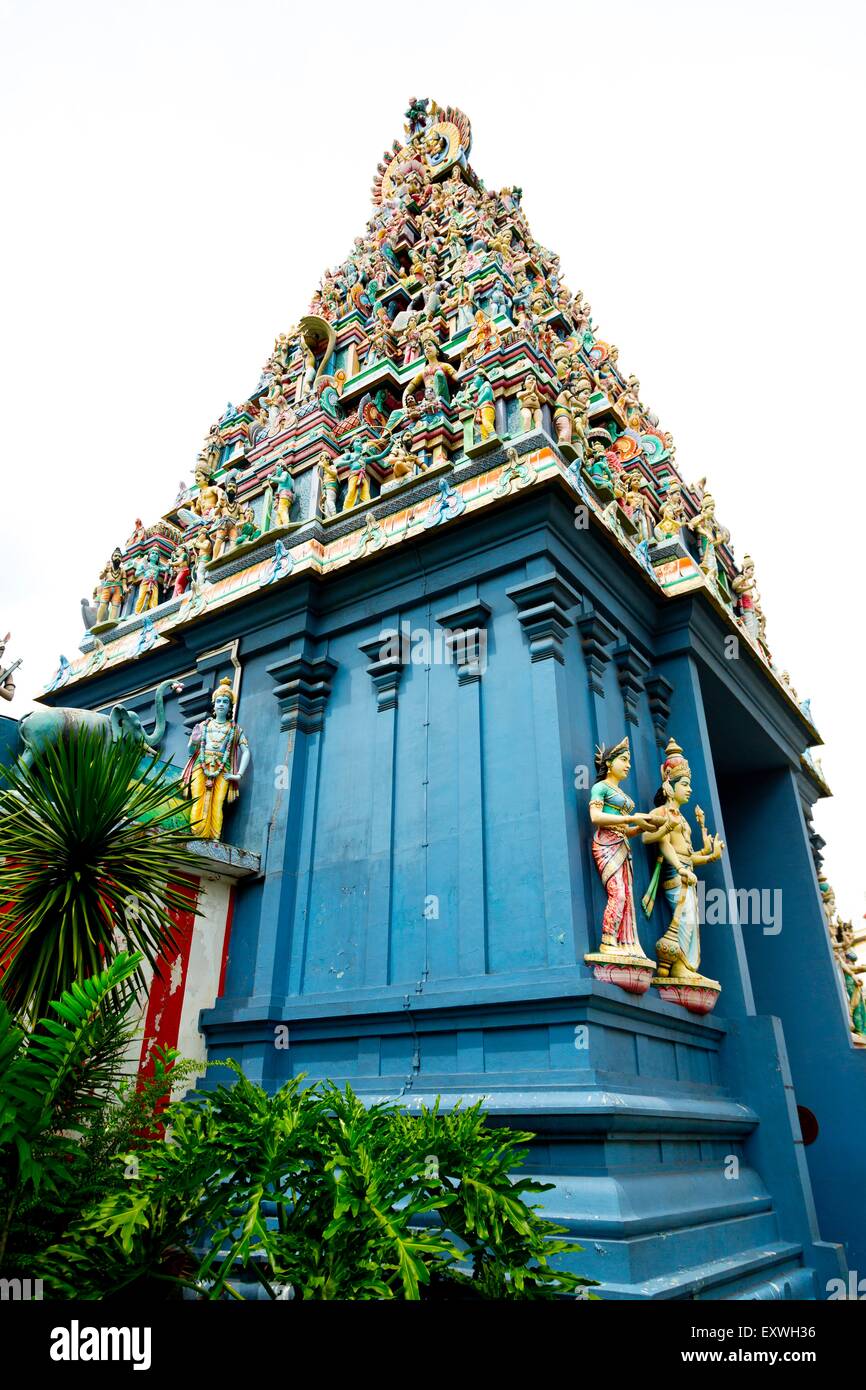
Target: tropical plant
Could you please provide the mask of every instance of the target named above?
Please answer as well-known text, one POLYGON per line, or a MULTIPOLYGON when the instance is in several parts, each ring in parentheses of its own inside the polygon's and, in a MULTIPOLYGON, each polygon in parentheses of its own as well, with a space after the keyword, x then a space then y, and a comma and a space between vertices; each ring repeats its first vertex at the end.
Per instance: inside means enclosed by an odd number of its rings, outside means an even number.
MULTIPOLYGON (((194 911, 194 892, 183 881, 201 865, 188 848, 189 830, 178 810, 180 802, 177 775, 155 757, 142 759, 140 746, 124 739, 109 745, 99 730, 78 727, 61 740, 35 753, 29 766, 21 760, 0 770, 0 903, 5 904, 0 952, 0 993, 13 1013, 37 1018, 47 1014, 51 1001, 78 981, 100 972, 124 943, 152 965, 177 939, 171 911, 194 911)), ((141 988, 144 978, 139 970, 125 988, 141 988)))
POLYGON ((140 955, 121 953, 97 976, 75 985, 51 1006, 54 1017, 40 1019, 30 1030, 18 1025, 0 1000, 0 1266, 6 1274, 19 1268, 29 1275, 38 1254, 58 1238, 88 1205, 104 1197, 108 1189, 123 1187, 124 1171, 116 1156, 150 1142, 157 1131, 159 1111, 172 1084, 196 1069, 196 1063, 178 1064, 174 1053, 156 1055, 153 1076, 141 1085, 123 1078, 124 1058, 136 1027, 127 1017, 132 1000, 128 993, 118 1007, 112 1003, 139 965, 140 955))
POLYGON ((591 1281, 551 1264, 553 1257, 573 1256, 581 1247, 558 1238, 564 1233, 523 1199, 549 1186, 510 1177, 531 1135, 488 1127, 479 1105, 443 1116, 437 1108, 412 1117, 400 1105, 365 1104, 350 1090, 323 1083, 305 1088, 296 1077, 271 1096, 232 1064, 236 1082, 173 1104, 166 1113, 171 1137, 140 1152, 128 1181, 91 1207, 42 1261, 38 1270, 57 1295, 91 1299, 127 1293, 186 1287, 204 1298, 241 1297, 243 1284, 256 1279, 273 1298, 287 1285, 302 1299, 418 1299, 422 1297, 550 1298, 587 1289, 591 1281))

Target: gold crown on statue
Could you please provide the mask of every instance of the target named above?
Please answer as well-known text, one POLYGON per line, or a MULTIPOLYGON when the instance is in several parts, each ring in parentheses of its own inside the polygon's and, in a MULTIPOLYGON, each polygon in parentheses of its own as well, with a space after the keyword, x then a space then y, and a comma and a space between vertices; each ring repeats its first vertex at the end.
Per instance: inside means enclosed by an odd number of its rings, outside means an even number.
POLYGON ((215 689, 212 696, 212 704, 215 708, 217 697, 226 696, 231 700, 232 710, 234 710, 235 700, 235 694, 230 681, 228 677, 223 677, 215 689))
POLYGON ((598 773, 604 774, 610 763, 616 758, 625 754, 630 754, 629 740, 627 735, 616 744, 609 747, 602 745, 597 745, 595 751, 595 762, 598 773))
POLYGON ((672 737, 668 742, 665 752, 665 759, 660 768, 662 782, 668 780, 675 774, 681 775, 690 773, 690 767, 681 748, 672 737))

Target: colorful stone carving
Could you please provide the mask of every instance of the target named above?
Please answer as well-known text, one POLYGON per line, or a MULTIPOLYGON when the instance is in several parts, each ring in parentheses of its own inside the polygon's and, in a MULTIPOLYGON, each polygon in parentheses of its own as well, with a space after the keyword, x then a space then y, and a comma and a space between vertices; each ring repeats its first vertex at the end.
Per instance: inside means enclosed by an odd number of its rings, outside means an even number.
POLYGON ((268 480, 268 484, 272 494, 273 502, 273 525, 278 528, 284 528, 290 524, 292 510, 296 500, 296 491, 293 476, 284 462, 280 461, 268 480))
POLYGON ((117 546, 100 573, 98 583, 94 590, 94 597, 97 601, 96 625, 118 621, 120 617, 124 598, 128 589, 128 585, 122 550, 117 546))
POLYGON ((85 709, 60 707, 36 709, 25 715, 19 723, 19 733, 22 746, 22 760, 29 765, 36 754, 61 740, 69 728, 78 727, 96 730, 103 736, 108 744, 128 740, 139 746, 144 756, 158 751, 164 739, 166 728, 165 697, 171 693, 180 693, 184 688, 181 682, 169 679, 158 684, 154 697, 155 721, 153 729, 149 731, 144 728, 139 715, 122 704, 117 704, 107 713, 85 709))
POLYGON ((650 813, 635 812, 635 802, 620 787, 632 768, 629 741, 626 737, 610 747, 598 747, 595 757, 597 780, 590 792, 589 815, 593 826, 592 855, 607 897, 602 923, 600 950, 583 958, 593 966, 596 978, 617 985, 632 993, 643 994, 649 987, 655 966, 642 949, 638 934, 634 897, 632 856, 629 840, 640 833, 657 837, 662 828, 653 823, 650 813))
POLYGON ((702 808, 695 807, 695 814, 702 836, 701 849, 693 849, 691 828, 683 810, 691 796, 691 770, 681 748, 671 737, 661 769, 662 785, 656 797, 657 808, 649 816, 653 829, 643 836, 644 843, 659 845, 658 857, 649 888, 642 901, 644 913, 650 917, 660 885, 671 914, 670 925, 656 945, 658 968, 653 981, 662 997, 682 1005, 693 1012, 706 1013, 715 1007, 721 987, 718 982, 700 974, 700 923, 695 868, 720 859, 725 847, 720 837, 707 834, 702 808))
POLYGON ((250 750, 246 736, 234 718, 235 695, 228 679, 223 677, 212 696, 213 715, 195 726, 189 741, 189 758, 182 775, 185 794, 191 801, 190 826, 192 834, 197 838, 220 840, 222 836, 224 808, 237 800, 239 785, 250 761, 250 750))
POLYGON ((527 433, 534 429, 542 429, 542 401, 539 391, 537 378, 530 373, 525 376, 522 389, 518 394, 518 399, 520 406, 521 423, 523 432, 527 433))
POLYGON ((2 663, 11 634, 7 633, 0 641, 0 698, 9 701, 13 699, 16 687, 13 678, 14 671, 18 669, 23 662, 20 658, 4 667, 2 663))
POLYGON ((138 581, 138 590, 134 609, 135 615, 157 607, 160 601, 160 588, 166 568, 161 559, 159 548, 151 548, 145 557, 137 562, 134 573, 138 581))

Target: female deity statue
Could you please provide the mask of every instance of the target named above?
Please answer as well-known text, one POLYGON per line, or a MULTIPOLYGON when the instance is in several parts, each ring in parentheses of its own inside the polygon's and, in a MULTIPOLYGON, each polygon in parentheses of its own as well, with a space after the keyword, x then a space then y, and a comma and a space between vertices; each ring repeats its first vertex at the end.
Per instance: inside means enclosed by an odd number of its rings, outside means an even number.
POLYGON ((715 520, 715 503, 711 494, 705 493, 702 498, 699 513, 685 524, 698 536, 700 552, 700 568, 711 580, 717 580, 719 573, 717 550, 730 540, 730 533, 715 520))
POLYGON ((181 597, 187 590, 190 580, 190 556, 187 547, 183 545, 178 545, 168 560, 171 567, 172 598, 181 597))
POLYGON ((629 740, 625 737, 613 746, 597 748, 595 757, 597 780, 590 793, 589 812, 595 831, 592 842, 592 855, 607 894, 607 901, 602 922, 601 955, 647 960, 639 941, 633 893, 633 870, 629 840, 641 832, 657 840, 664 831, 651 820, 651 814, 636 812, 634 802, 621 788, 622 781, 628 776, 631 766, 629 740))
POLYGON ((682 527, 685 521, 681 491, 681 483, 676 479, 672 479, 662 502, 658 521, 653 529, 654 540, 659 544, 667 544, 673 541, 679 541, 682 527))
POLYGON ((759 627, 762 614, 759 595, 754 574, 755 567, 752 558, 746 554, 743 559, 741 573, 735 576, 731 587, 739 599, 740 616, 746 630, 753 639, 757 640, 759 636, 759 627))
POLYGON ((472 327, 474 316, 474 301, 472 285, 464 277, 455 275, 454 280, 455 288, 452 296, 448 303, 449 308, 456 307, 456 319, 453 331, 456 335, 472 327))
POLYGON ((866 1045, 866 1003, 863 998, 862 981, 856 969, 857 960, 853 947, 854 935, 852 923, 839 921, 832 929, 831 934, 833 951, 842 976, 848 1001, 849 1021, 853 1041, 860 1045, 866 1045))
POLYGON ((420 386, 424 392, 431 385, 441 401, 450 402, 451 397, 449 381, 456 381, 457 374, 451 364, 440 359, 437 340, 434 334, 429 333, 423 337, 423 347, 425 364, 421 371, 412 378, 403 391, 403 403, 405 408, 407 398, 420 386))
POLYGON ((520 406, 521 421, 523 432, 527 433, 534 428, 541 429, 542 425, 542 401, 539 393, 537 380, 531 372, 525 376, 522 390, 518 394, 518 399, 520 406))
POLYGON ((638 469, 633 469, 622 474, 619 485, 615 490, 623 509, 637 528, 637 544, 648 542, 651 536, 650 523, 644 491, 648 482, 638 469))
POLYGON ((193 835, 198 838, 220 840, 222 832, 224 806, 237 800, 239 783, 250 761, 250 750, 244 731, 235 723, 233 715, 235 697, 229 679, 223 678, 214 693, 212 701, 214 714, 194 727, 188 745, 190 756, 182 775, 186 796, 192 800, 190 823, 193 835))
POLYGON ((720 990, 718 983, 699 974, 700 946, 696 867, 720 859, 725 847, 718 835, 708 836, 701 807, 695 807, 695 816, 702 833, 701 850, 693 849, 690 826, 682 810, 691 797, 691 772, 682 750, 671 737, 661 769, 662 785, 655 797, 656 809, 650 815, 653 831, 643 836, 644 843, 659 843, 659 855, 649 888, 641 903, 647 918, 651 915, 660 883, 671 912, 670 925, 655 947, 659 961, 655 984, 678 983, 720 990))

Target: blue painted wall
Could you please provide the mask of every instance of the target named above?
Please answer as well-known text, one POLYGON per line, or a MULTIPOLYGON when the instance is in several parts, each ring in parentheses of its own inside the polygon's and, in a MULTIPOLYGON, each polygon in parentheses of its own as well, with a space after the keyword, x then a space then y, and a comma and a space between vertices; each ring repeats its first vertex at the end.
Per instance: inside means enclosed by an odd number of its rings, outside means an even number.
MULTIPOLYGON (((574 529, 574 498, 560 480, 482 514, 452 521, 414 544, 372 556, 323 581, 294 580, 235 611, 211 616, 135 667, 135 688, 183 673, 188 692, 170 708, 168 747, 178 759, 190 720, 204 708, 234 640, 243 678, 239 715, 254 752, 241 799, 227 821, 227 839, 263 855, 263 877, 238 891, 224 997, 203 1018, 212 1057, 234 1056, 269 1087, 295 1072, 350 1080, 363 1094, 417 1101, 483 1095, 496 1118, 537 1132, 534 1169, 557 1182, 548 1205, 588 1244, 578 1263, 614 1297, 821 1297, 844 1261, 833 1242, 848 1241, 853 1259, 866 1260, 865 1218, 839 1196, 862 1150, 866 1058, 852 1054, 825 936, 797 780, 808 730, 747 651, 735 662, 725 660, 725 627, 703 597, 670 602, 616 552, 607 533, 574 529), (672 733, 690 756, 696 801, 731 845, 728 857, 704 871, 708 887, 785 885, 785 932, 772 938, 733 923, 705 930, 702 969, 724 985, 716 1013, 702 1020, 650 994, 639 1000, 594 980, 582 956, 597 946, 604 896, 591 860, 587 792, 594 744, 629 732, 633 744, 632 796, 648 807, 659 782, 660 744, 672 733), (486 668, 480 676, 437 661, 389 667, 375 640, 402 621, 432 634, 455 610, 482 614, 487 637, 486 668), (821 1073, 822 1140, 804 1156, 795 1103, 812 1103, 821 1073), (673 687, 667 720, 649 690, 659 675, 673 687), (273 1047, 277 1023, 289 1024, 289 1050, 273 1047)), ((90 684, 89 703, 111 703, 132 680, 114 672, 90 684)), ((635 853, 636 897, 646 888, 653 864, 638 843, 635 853)), ((660 906, 641 934, 649 954, 666 924, 660 906)))

